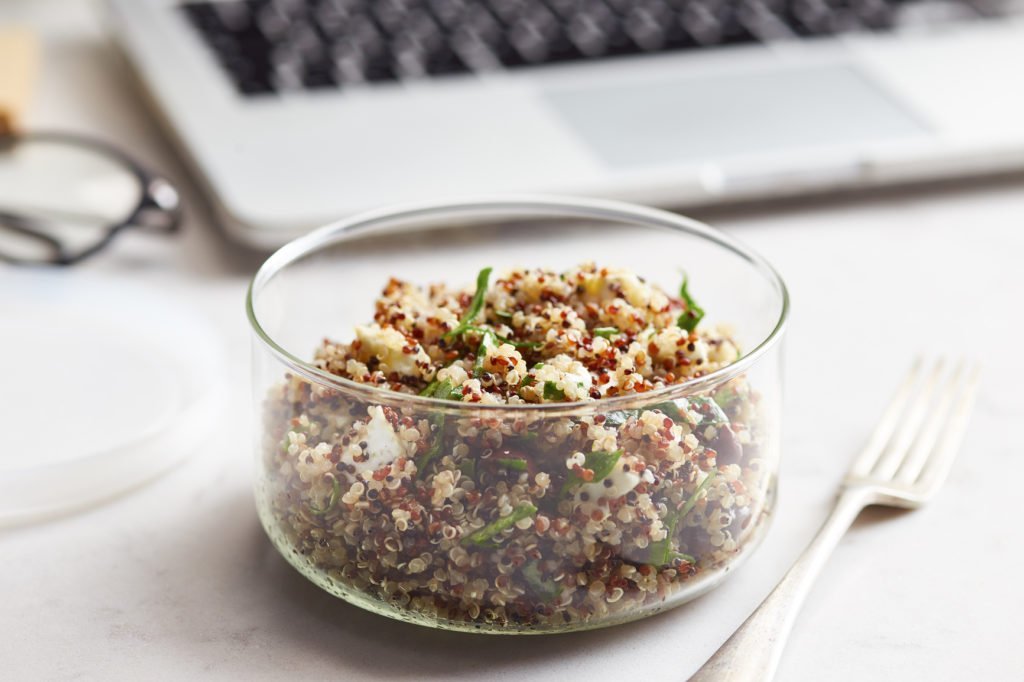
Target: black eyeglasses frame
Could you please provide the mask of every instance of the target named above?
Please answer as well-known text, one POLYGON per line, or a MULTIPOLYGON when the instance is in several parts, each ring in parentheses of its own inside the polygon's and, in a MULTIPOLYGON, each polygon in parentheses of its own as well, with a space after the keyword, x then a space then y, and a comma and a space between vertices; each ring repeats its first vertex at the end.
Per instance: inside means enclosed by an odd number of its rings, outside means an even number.
POLYGON ((135 177, 141 189, 138 202, 123 220, 106 228, 105 234, 94 244, 76 253, 70 253, 63 244, 42 229, 45 221, 0 207, 0 218, 4 223, 5 228, 45 243, 54 256, 49 259, 29 259, 12 256, 0 250, 0 261, 21 265, 46 265, 69 266, 80 262, 104 249, 122 232, 129 228, 137 228, 174 234, 180 227, 183 214, 179 193, 173 184, 160 175, 151 172, 133 158, 108 142, 82 134, 56 131, 35 131, 27 133, 0 134, 0 153, 8 152, 18 145, 27 142, 53 142, 86 149, 106 157, 121 165, 135 177))

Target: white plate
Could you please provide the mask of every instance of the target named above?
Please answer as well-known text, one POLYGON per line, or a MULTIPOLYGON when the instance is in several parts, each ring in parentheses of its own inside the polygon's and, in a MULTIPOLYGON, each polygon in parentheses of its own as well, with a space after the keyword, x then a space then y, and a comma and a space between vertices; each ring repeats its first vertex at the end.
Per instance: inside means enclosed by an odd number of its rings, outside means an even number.
POLYGON ((225 391, 219 343, 202 319, 161 292, 126 282, 73 271, 6 272, 0 304, 0 524, 18 523, 87 506, 152 479, 191 452, 211 428, 223 406, 225 391))

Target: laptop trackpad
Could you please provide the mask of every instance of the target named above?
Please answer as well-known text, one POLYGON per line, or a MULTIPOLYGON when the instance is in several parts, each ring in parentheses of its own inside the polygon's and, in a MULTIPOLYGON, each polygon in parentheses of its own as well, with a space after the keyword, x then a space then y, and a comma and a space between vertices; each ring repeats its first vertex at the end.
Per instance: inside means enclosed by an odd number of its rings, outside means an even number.
POLYGON ((927 134, 929 128, 853 66, 843 64, 752 72, 695 76, 659 81, 546 90, 543 96, 602 159, 612 166, 639 166, 712 160, 734 156, 859 143, 927 134))

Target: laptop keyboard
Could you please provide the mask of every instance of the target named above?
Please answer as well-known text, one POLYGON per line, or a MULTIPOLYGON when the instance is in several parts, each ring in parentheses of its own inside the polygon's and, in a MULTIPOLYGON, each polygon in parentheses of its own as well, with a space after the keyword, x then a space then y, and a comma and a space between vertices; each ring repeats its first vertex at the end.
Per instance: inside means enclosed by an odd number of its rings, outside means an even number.
MULTIPOLYGON (((255 96, 284 91, 344 88, 349 85, 433 77, 650 53, 892 28, 914 6, 926 6, 922 0, 230 0, 182 4, 181 9, 216 56, 241 94, 255 96)), ((984 9, 969 2, 929 2, 927 10, 954 18, 984 14, 984 9)))

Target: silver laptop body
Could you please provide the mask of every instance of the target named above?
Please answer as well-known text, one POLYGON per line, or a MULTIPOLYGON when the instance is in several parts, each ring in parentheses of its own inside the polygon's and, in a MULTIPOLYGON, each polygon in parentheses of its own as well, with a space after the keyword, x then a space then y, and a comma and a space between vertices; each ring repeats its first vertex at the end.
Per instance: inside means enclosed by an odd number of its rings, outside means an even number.
POLYGON ((476 194, 545 192, 609 197, 675 207, 997 172, 1024 167, 1024 17, 1010 6, 882 0, 549 0, 231 0, 183 5, 175 0, 108 0, 114 34, 165 123, 204 186, 222 224, 234 238, 258 247, 272 247, 320 224, 378 205, 476 194))

